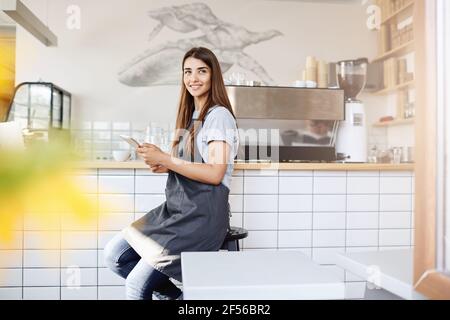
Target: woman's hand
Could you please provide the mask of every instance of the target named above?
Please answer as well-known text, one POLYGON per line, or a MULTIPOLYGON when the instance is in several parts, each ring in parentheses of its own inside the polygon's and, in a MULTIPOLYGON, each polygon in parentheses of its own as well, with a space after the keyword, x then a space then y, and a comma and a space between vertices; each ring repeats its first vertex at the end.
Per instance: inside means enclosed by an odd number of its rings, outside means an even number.
POLYGON ((145 163, 151 167, 161 166, 163 163, 170 155, 167 154, 163 152, 160 148, 155 145, 146 143, 144 143, 141 147, 137 148, 137 151, 139 155, 143 158, 145 163))
POLYGON ((154 166, 150 166, 151 171, 154 173, 167 173, 170 171, 167 168, 161 165, 152 165, 154 166))

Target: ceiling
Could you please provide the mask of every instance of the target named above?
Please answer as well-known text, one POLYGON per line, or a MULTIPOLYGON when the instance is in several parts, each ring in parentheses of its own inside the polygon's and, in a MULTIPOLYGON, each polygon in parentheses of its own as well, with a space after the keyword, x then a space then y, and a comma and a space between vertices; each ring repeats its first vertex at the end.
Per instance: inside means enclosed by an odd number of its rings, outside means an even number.
POLYGON ((355 4, 364 4, 364 2, 367 2, 371 0, 269 0, 272 1, 282 1, 301 2, 320 3, 340 4, 346 4, 344 5, 355 4))
POLYGON ((0 9, 0 26, 14 26, 15 24, 15 22, 8 16, 2 11, 0 9))
MULTIPOLYGON (((300 2, 321 3, 343 4, 360 4, 369 0, 269 0, 272 1, 283 1, 300 2)), ((14 26, 15 22, 2 11, 0 9, 0 26, 14 26)))

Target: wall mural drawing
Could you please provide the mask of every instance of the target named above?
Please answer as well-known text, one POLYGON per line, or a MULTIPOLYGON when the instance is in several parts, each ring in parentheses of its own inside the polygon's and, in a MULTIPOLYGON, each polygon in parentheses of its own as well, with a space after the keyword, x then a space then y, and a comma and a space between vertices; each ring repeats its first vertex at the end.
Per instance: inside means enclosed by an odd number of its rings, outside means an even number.
POLYGON ((184 38, 177 41, 170 41, 160 45, 156 45, 143 52, 122 67, 118 74, 119 81, 127 86, 138 87, 179 84, 180 80, 180 63, 185 52, 193 47, 204 46, 214 51, 219 60, 224 74, 235 65, 254 74, 265 84, 274 84, 273 80, 262 66, 252 57, 243 51, 248 46, 260 43, 282 35, 279 30, 270 30, 263 32, 252 32, 241 26, 225 22, 219 19, 205 3, 191 3, 185 5, 165 7, 147 12, 150 17, 160 22, 152 31, 149 36, 149 41, 153 40, 163 28, 167 27, 177 32, 187 33, 199 30, 203 35, 190 38, 184 38))

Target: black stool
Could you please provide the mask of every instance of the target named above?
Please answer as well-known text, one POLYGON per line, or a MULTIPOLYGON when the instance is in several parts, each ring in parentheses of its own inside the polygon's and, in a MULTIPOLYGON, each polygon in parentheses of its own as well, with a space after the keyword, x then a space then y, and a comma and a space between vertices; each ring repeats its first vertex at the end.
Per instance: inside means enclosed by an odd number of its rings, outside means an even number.
POLYGON ((248 235, 248 231, 245 229, 237 227, 230 227, 225 238, 223 243, 221 249, 231 251, 239 251, 239 240, 242 239, 246 238, 248 235))

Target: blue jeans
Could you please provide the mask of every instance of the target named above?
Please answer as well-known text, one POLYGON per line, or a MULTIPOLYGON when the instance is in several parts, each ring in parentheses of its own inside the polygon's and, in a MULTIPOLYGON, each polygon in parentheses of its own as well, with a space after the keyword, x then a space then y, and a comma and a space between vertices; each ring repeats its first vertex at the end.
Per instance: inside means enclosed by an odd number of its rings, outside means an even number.
POLYGON ((104 251, 105 263, 111 270, 126 280, 126 297, 130 300, 151 300, 154 292, 170 299, 177 299, 181 294, 181 290, 176 287, 170 280, 168 276, 155 269, 141 258, 133 248, 128 243, 119 232, 115 237, 110 240, 105 247, 104 251))

